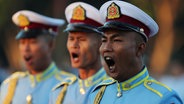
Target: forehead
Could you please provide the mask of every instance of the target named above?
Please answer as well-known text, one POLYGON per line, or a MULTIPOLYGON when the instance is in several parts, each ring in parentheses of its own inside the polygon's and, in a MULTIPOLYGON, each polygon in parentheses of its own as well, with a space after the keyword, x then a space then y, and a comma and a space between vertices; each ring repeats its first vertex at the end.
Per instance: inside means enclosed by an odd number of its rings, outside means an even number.
POLYGON ((98 34, 91 32, 69 32, 68 37, 77 37, 75 38, 79 37, 92 38, 96 36, 98 34))
POLYGON ((33 37, 24 38, 20 38, 19 41, 24 40, 36 40, 40 41, 45 39, 46 37, 47 36, 40 35, 39 36, 33 37))
POLYGON ((137 35, 138 35, 136 32, 132 31, 126 31, 128 30, 125 31, 113 29, 111 29, 104 31, 104 34, 102 34, 106 37, 126 37, 133 38, 137 35))

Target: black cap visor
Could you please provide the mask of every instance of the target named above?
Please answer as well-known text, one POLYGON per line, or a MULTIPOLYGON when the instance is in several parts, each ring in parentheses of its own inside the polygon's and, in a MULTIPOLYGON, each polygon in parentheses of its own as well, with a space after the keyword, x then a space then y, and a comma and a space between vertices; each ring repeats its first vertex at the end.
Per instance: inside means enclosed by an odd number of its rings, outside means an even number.
POLYGON ((143 37, 145 40, 146 42, 148 40, 146 35, 142 32, 141 33, 140 28, 129 24, 116 21, 111 21, 107 22, 104 24, 105 25, 98 28, 99 31, 103 32, 107 30, 112 29, 124 31, 134 31, 138 33, 143 36, 143 37))
POLYGON ((67 27, 64 31, 65 32, 93 32, 100 33, 102 32, 98 31, 97 27, 88 25, 86 24, 81 24, 77 23, 75 24, 68 24, 67 27))
POLYGON ((17 40, 24 38, 35 38, 39 36, 40 35, 47 33, 50 33, 46 30, 42 29, 33 29, 23 30, 23 29, 17 34, 16 39, 17 40))
POLYGON ((128 24, 115 21, 108 21, 110 22, 106 22, 104 25, 104 26, 99 27, 98 30, 103 32, 108 29, 111 29, 124 30, 122 31, 126 30, 130 30, 137 31, 139 28, 128 24))

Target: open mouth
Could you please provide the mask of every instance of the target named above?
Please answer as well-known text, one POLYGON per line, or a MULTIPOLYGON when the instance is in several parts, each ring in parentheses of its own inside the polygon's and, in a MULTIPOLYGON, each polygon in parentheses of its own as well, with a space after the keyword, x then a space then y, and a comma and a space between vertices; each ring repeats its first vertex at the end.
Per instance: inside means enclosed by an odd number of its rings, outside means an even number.
POLYGON ((72 53, 72 57, 74 58, 78 58, 78 54, 74 53, 72 53))
POLYGON ((79 59, 79 55, 77 53, 73 53, 71 54, 73 59, 75 60, 73 61, 78 61, 79 59))
POLYGON ((27 62, 29 62, 31 60, 31 56, 24 56, 24 60, 27 62))
POLYGON ((115 62, 112 57, 108 56, 104 57, 104 59, 108 66, 111 71, 113 71, 115 68, 115 62))

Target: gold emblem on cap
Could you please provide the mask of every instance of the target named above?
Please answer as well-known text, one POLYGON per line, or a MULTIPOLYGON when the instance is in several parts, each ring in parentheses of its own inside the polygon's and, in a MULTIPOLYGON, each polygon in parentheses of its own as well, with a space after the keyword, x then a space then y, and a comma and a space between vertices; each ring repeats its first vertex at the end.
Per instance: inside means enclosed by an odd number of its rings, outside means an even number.
POLYGON ((75 7, 73 11, 72 18, 72 19, 77 20, 85 20, 85 9, 80 5, 76 7, 75 7))
POLYGON ((108 19, 112 19, 119 18, 121 14, 120 11, 119 6, 113 2, 108 8, 107 11, 107 17, 108 19))
POLYGON ((21 13, 18 17, 19 25, 22 26, 28 26, 30 23, 29 19, 24 15, 22 14, 21 13))

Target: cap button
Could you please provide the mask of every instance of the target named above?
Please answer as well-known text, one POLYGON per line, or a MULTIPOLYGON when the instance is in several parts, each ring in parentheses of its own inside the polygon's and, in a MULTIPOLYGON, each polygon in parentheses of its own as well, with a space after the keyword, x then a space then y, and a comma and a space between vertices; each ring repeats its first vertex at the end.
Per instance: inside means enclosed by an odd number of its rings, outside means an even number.
POLYGON ((53 31, 53 29, 51 28, 49 28, 49 32, 52 33, 53 31))
POLYGON ((28 31, 28 27, 24 27, 24 31, 28 31))
POLYGON ((144 29, 142 28, 140 28, 140 32, 144 32, 144 29))

